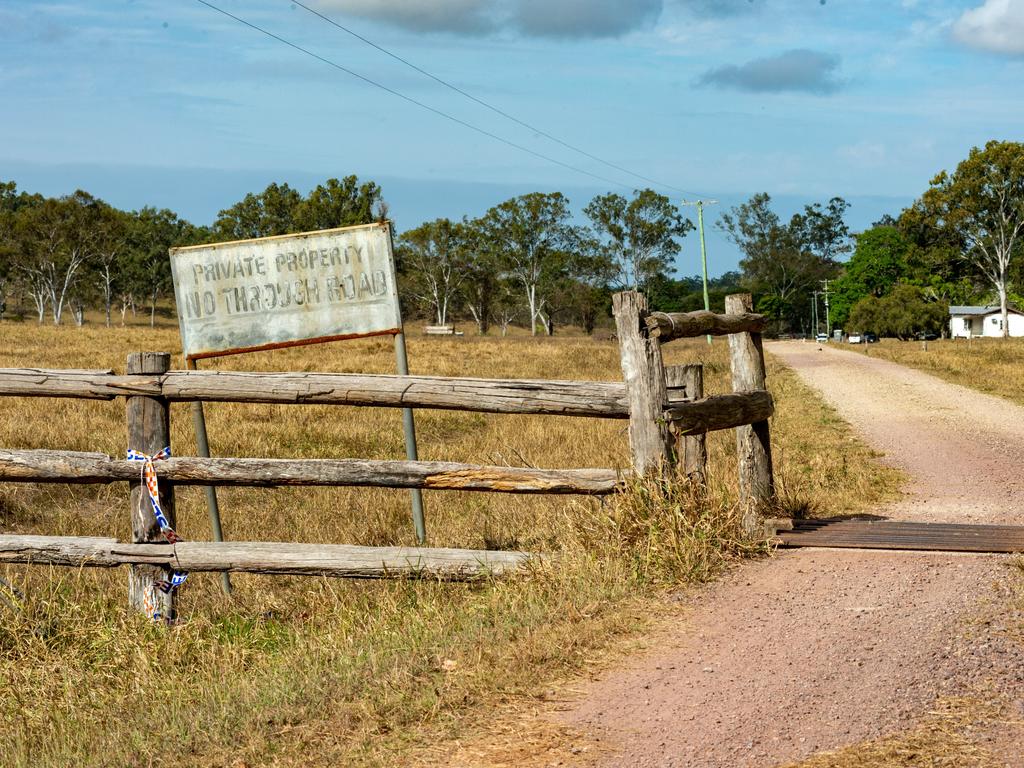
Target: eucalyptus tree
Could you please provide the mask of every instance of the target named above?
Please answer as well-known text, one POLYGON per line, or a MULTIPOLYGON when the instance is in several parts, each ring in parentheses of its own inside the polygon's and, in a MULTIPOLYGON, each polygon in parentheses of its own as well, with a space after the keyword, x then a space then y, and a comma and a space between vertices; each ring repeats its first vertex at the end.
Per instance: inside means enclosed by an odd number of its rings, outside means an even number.
POLYGON ((536 335, 539 321, 550 332, 549 320, 547 316, 549 292, 568 269, 571 249, 577 232, 570 222, 569 200, 559 192, 549 193, 536 192, 515 197, 489 209, 483 217, 477 221, 481 236, 504 273, 519 285, 524 295, 532 335, 536 335))
POLYGON ((170 291, 172 281, 168 251, 170 247, 192 244, 195 239, 196 229, 170 209, 158 209, 148 206, 130 214, 127 237, 129 253, 127 267, 136 295, 147 297, 150 311, 150 326, 155 326, 156 306, 160 298, 170 291))
POLYGON ((1024 227, 1024 143, 991 141, 982 149, 974 147, 951 175, 944 170, 932 180, 929 188, 914 206, 924 218, 934 222, 938 227, 952 229, 962 240, 961 256, 972 264, 992 285, 998 297, 1002 319, 1002 334, 1005 339, 1009 334, 1007 297, 1012 265, 1022 247, 1024 227))
POLYGON ((674 272, 673 261, 682 249, 678 240, 695 228, 689 220, 683 218, 668 198, 649 189, 635 191, 632 201, 614 192, 593 198, 584 210, 608 255, 616 266, 616 279, 620 287, 645 290, 653 277, 674 272))
POLYGON ((87 261, 93 254, 96 233, 92 223, 99 201, 80 190, 71 195, 59 198, 48 198, 19 212, 14 228, 19 251, 17 267, 24 277, 41 323, 49 305, 54 324, 59 326, 65 307, 75 290, 77 281, 87 261))
POLYGON ((314 188, 305 199, 298 203, 293 213, 294 231, 308 231, 366 224, 386 218, 387 207, 383 202, 381 189, 373 180, 361 183, 356 175, 349 175, 342 179, 332 178, 314 188))
POLYGON ((271 183, 261 192, 248 194, 240 201, 220 211, 213 228, 216 237, 227 240, 247 239, 364 224, 381 221, 386 217, 387 207, 383 202, 381 188, 372 181, 360 183, 357 176, 351 175, 341 179, 331 178, 314 188, 306 197, 286 183, 271 183))
POLYGON ((286 234, 298 230, 296 218, 303 201, 302 195, 286 183, 279 184, 275 182, 270 184, 261 193, 249 193, 240 201, 231 206, 220 211, 214 225, 214 232, 221 240, 239 240, 286 234))
POLYGON ((95 253, 92 272, 103 303, 106 327, 110 327, 114 297, 120 287, 127 290, 129 280, 128 247, 129 216, 122 211, 102 203, 98 210, 94 221, 95 233, 95 253))
POLYGON ((419 303, 430 307, 438 325, 445 325, 460 294, 460 290, 466 278, 469 244, 465 225, 445 218, 440 218, 403 233, 397 245, 397 255, 410 292, 419 303))
POLYGON ((760 193, 721 216, 718 226, 740 249, 743 254, 740 264, 744 280, 758 296, 759 309, 774 316, 778 322, 780 330, 798 323, 805 317, 812 290, 824 279, 832 278, 839 269, 835 256, 847 249, 846 240, 848 233, 843 217, 847 204, 840 198, 833 198, 826 209, 817 204, 805 206, 804 211, 795 215, 785 224, 771 208, 771 197, 766 193, 760 193))

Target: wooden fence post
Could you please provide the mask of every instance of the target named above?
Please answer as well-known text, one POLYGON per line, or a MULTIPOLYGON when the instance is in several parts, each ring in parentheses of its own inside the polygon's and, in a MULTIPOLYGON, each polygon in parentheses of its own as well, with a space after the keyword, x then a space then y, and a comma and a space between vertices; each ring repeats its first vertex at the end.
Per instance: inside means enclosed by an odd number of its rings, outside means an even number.
MULTIPOLYGON (((706 484, 706 468, 707 462, 706 435, 702 433, 697 435, 684 435, 677 440, 677 459, 682 461, 684 474, 692 481, 702 486, 706 484)), ((698 400, 704 396, 703 379, 703 364, 696 364, 665 366, 667 388, 684 388, 687 400, 698 400)))
MULTIPOLYGON (((127 397, 126 409, 128 449, 153 455, 170 445, 169 406, 165 399, 137 395, 127 397)), ((150 615, 156 610, 163 619, 174 620, 175 612, 173 592, 165 593, 153 586, 155 581, 169 578, 170 574, 166 568, 147 565, 131 565, 129 573, 129 606, 150 615)), ((130 499, 132 543, 158 543, 165 542, 156 519, 145 485, 138 478, 131 483, 130 499)), ((130 354, 127 359, 127 374, 163 374, 169 370, 171 354, 162 352, 140 352, 130 354)), ((161 507, 171 526, 175 525, 173 487, 169 481, 163 480, 159 482, 159 496, 161 507)), ((159 460, 155 466, 159 476, 159 460)), ((140 473, 143 465, 139 463, 140 473)))
POLYGON ((648 335, 644 321, 648 306, 646 298, 638 292, 631 291, 613 294, 613 313, 615 317, 621 362, 629 408, 629 438, 634 468, 639 474, 653 470, 664 471, 673 460, 673 440, 663 413, 667 404, 667 391, 660 343, 648 335))
MULTIPOLYGON (((767 508, 774 499, 774 489, 769 427, 768 420, 736 428, 739 474, 739 485, 743 529, 746 534, 753 536, 759 531, 759 514, 767 508)), ((765 389, 766 375, 761 334, 744 332, 729 335, 731 357, 732 383, 734 391, 765 389)), ((725 297, 726 314, 740 314, 753 311, 752 295, 748 294, 736 294, 725 297)))

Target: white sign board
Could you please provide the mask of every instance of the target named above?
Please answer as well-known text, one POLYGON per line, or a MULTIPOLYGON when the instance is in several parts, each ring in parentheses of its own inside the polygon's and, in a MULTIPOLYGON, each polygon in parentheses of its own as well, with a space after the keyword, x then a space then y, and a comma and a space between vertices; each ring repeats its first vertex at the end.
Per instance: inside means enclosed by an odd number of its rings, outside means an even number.
POLYGON ((192 359, 347 338, 398 333, 402 328, 389 226, 385 223, 323 231, 171 249, 170 256, 178 316, 185 356, 192 359))

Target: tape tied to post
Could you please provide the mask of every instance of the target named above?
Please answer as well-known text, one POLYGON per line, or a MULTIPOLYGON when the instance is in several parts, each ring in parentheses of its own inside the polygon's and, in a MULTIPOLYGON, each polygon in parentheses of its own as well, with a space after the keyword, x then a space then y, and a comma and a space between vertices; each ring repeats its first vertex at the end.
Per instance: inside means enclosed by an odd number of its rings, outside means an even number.
MULTIPOLYGON (((172 449, 168 446, 155 454, 151 455, 132 449, 127 450, 127 461, 141 462, 140 479, 147 492, 155 518, 165 539, 173 545, 183 540, 172 527, 160 504, 158 482, 154 461, 170 458, 172 449)), ((166 595, 170 594, 186 581, 188 574, 178 571, 171 571, 170 579, 155 580, 151 588, 147 588, 144 597, 144 603, 147 614, 156 621, 162 617, 158 607, 158 601, 154 589, 166 595)))
POLYGON ((127 456, 128 461, 141 462, 140 479, 147 491, 156 520, 165 539, 172 544, 182 540, 180 536, 174 531, 160 505, 157 476, 154 461, 170 458, 171 454, 169 445, 152 456, 133 449, 128 449, 127 456))

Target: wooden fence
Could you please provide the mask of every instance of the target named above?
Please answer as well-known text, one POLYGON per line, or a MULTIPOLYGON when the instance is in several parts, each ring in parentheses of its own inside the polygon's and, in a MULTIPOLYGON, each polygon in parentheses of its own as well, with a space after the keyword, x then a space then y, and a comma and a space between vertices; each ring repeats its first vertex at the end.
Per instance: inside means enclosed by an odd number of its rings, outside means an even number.
MULTIPOLYGON (((152 455, 170 444, 169 403, 188 401, 312 404, 443 409, 509 414, 533 414, 628 419, 633 469, 541 469, 420 461, 337 460, 173 457, 158 461, 160 507, 174 527, 174 485, 295 486, 365 486, 535 494, 608 494, 622 490, 631 473, 683 473, 700 483, 706 475, 705 432, 736 428, 745 529, 754 536, 759 512, 773 495, 768 421, 774 405, 766 388, 760 332, 766 319, 751 313, 749 295, 729 296, 725 316, 706 312, 679 314, 649 313, 643 295, 629 291, 613 297, 624 383, 308 373, 253 373, 169 370, 170 355, 159 351, 130 354, 124 376, 109 370, 0 369, 0 396, 125 399, 129 449, 152 455), (704 334, 730 335, 733 393, 704 397, 701 366, 663 366, 661 344, 704 334)), ((174 571, 231 571, 372 578, 419 576, 449 579, 470 579, 509 572, 538 556, 519 552, 258 542, 166 542, 155 519, 138 463, 89 452, 0 449, 0 482, 129 483, 132 542, 102 538, 0 535, 0 563, 35 563, 103 567, 130 564, 129 601, 134 608, 168 617, 174 616, 174 592, 154 589, 174 571)))

